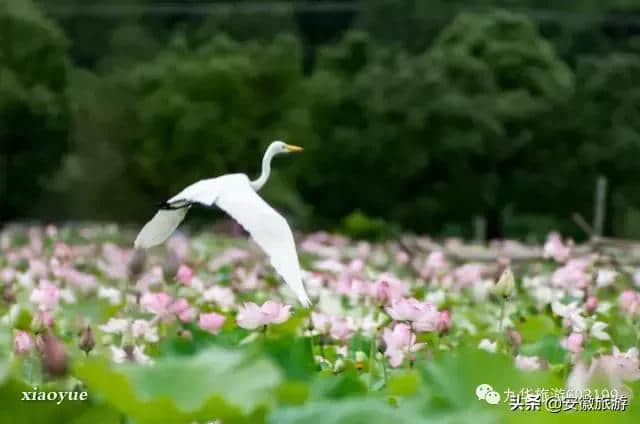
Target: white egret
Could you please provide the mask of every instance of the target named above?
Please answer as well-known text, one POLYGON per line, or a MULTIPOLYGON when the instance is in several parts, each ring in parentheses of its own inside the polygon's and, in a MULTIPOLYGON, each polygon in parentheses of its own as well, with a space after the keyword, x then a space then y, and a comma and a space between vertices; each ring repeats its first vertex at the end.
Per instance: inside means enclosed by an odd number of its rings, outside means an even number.
POLYGON ((239 223, 251 236, 270 258, 271 263, 277 272, 291 288, 305 308, 311 304, 304 288, 293 235, 286 220, 260 197, 257 193, 266 182, 270 175, 272 158, 278 154, 302 151, 301 147, 289 145, 281 141, 274 141, 268 147, 263 157, 261 174, 256 180, 250 181, 247 175, 238 173, 225 175, 215 178, 201 180, 189 186, 163 204, 154 217, 142 228, 134 243, 135 248, 149 248, 162 243, 170 236, 184 218, 192 204, 200 204, 208 207, 217 206, 239 223))

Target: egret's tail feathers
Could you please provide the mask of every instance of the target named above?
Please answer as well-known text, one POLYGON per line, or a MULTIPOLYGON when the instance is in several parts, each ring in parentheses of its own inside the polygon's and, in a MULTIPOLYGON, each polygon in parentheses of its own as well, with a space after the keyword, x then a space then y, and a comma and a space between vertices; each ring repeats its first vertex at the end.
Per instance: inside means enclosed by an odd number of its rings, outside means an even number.
POLYGON ((156 214, 142 229, 138 235, 134 243, 134 248, 149 248, 162 243, 172 234, 184 218, 189 208, 186 207, 178 209, 167 209, 159 210, 156 214))

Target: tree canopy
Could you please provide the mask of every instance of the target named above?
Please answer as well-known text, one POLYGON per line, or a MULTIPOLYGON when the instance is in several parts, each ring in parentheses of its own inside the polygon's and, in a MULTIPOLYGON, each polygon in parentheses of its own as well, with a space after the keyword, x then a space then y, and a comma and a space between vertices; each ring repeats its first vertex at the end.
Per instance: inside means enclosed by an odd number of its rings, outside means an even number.
MULTIPOLYGON (((287 7, 271 10, 260 2, 261 12, 242 12, 242 7, 209 14, 144 13, 156 3, 142 0, 129 4, 130 14, 118 14, 119 0, 99 3, 113 13, 109 18, 90 15, 94 37, 89 37, 80 15, 55 15, 56 5, 86 11, 97 4, 55 1, 40 4, 58 18, 62 31, 30 2, 2 0, 0 54, 0 139, 4 166, 2 214, 6 218, 24 214, 52 218, 144 219, 156 203, 194 180, 229 172, 258 173, 263 147, 275 138, 306 146, 306 152, 293 160, 279 160, 265 196, 303 227, 348 228, 353 220, 378 228, 383 220, 401 229, 470 236, 474 215, 486 218, 490 236, 540 235, 554 228, 579 236, 580 231, 570 219, 573 211, 591 219, 594 185, 600 174, 610 178, 608 234, 640 236, 640 193, 632 180, 639 147, 640 70, 638 11, 632 2, 600 3, 587 0, 552 6, 535 0, 477 2, 472 8, 461 2, 375 0, 348 4, 329 13, 287 7), (45 214, 32 199, 45 199, 58 198, 45 214), (63 30, 71 40, 71 64, 63 30)), ((195 1, 183 4, 184 9, 203 6, 195 1)))

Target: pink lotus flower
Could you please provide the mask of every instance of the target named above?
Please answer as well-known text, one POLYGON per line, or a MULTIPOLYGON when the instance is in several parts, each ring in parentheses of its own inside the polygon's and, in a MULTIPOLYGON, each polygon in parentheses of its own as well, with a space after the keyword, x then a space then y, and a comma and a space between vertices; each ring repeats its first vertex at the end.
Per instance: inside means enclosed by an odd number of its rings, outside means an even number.
POLYGON ((290 316, 291 305, 284 305, 278 301, 269 300, 262 305, 261 309, 267 320, 269 324, 279 324, 287 321, 290 316))
POLYGON ((609 378, 611 385, 617 387, 621 381, 634 381, 640 379, 640 366, 639 353, 636 347, 630 349, 626 352, 622 352, 615 346, 613 346, 611 355, 605 355, 600 357, 599 366, 609 378))
POLYGON ((343 263, 335 259, 324 259, 326 260, 321 260, 313 262, 313 268, 318 271, 324 272, 328 272, 338 274, 344 271, 346 267, 343 263))
POLYGON ((420 270, 420 274, 423 279, 426 279, 438 277, 444 274, 448 266, 444 253, 440 251, 434 251, 429 254, 424 265, 420 270))
POLYGON ((45 310, 42 310, 38 311, 35 318, 34 317, 34 321, 37 325, 35 326, 40 326, 40 325, 47 328, 51 327, 53 324, 53 318, 50 312, 49 312, 45 310))
POLYGON ((120 290, 115 288, 111 287, 100 286, 98 290, 97 297, 103 299, 107 299, 111 305, 116 305, 120 304, 122 296, 120 290))
POLYGON ((62 242, 58 242, 54 244, 53 252, 53 256, 62 259, 71 259, 73 255, 73 253, 72 248, 67 244, 62 242))
POLYGON ((195 319, 197 314, 197 310, 191 307, 186 299, 181 298, 172 303, 168 310, 173 314, 177 315, 181 322, 189 322, 195 319))
POLYGON ((193 321, 196 317, 198 312, 198 310, 194 308, 188 308, 178 314, 178 318, 180 321, 184 323, 193 321))
POLYGON ((340 257, 340 251, 337 247, 343 247, 345 244, 338 243, 335 237, 323 232, 310 234, 300 245, 300 249, 315 254, 322 257, 331 258, 336 258, 340 257))
POLYGON ((239 291, 243 292, 250 291, 254 291, 261 286, 261 280, 258 278, 259 266, 257 266, 252 269, 248 270, 242 267, 238 267, 235 272, 236 282, 235 286, 239 291))
POLYGON ((362 241, 357 244, 356 249, 356 256, 360 259, 365 259, 370 255, 372 248, 370 243, 365 241, 362 241))
POLYGON ((46 226, 45 231, 45 233, 49 239, 55 239, 56 238, 58 234, 58 230, 56 226, 51 224, 50 224, 46 226))
POLYGON ((60 268, 61 276, 68 284, 77 288, 84 290, 88 290, 94 288, 98 286, 98 282, 97 278, 93 275, 83 272, 79 271, 74 268, 70 266, 64 266, 60 268))
POLYGON ((124 348, 114 346, 110 346, 112 353, 112 358, 115 363, 122 363, 126 361, 142 364, 148 364, 152 362, 150 357, 144 353, 144 346, 127 346, 124 348))
POLYGON ((376 287, 371 283, 358 278, 351 279, 351 289, 349 293, 344 293, 351 297, 373 297, 376 295, 375 291, 376 287))
POLYGON ((159 339, 157 331, 157 328, 148 321, 140 319, 133 321, 131 328, 131 332, 134 338, 143 338, 145 341, 153 343, 157 342, 159 339))
POLYGON ((163 271, 161 266, 154 266, 139 279, 136 284, 136 287, 139 291, 144 292, 148 291, 149 287, 156 285, 162 282, 164 278, 163 271))
POLYGON ((176 275, 176 279, 181 283, 186 286, 190 285, 193 278, 194 274, 193 270, 188 266, 183 264, 179 268, 176 275))
POLYGON ((0 272, 0 282, 6 283, 10 283, 11 282, 16 278, 17 274, 17 272, 12 268, 7 268, 9 267, 1 269, 0 272))
POLYGON ((353 334, 353 327, 349 321, 343 318, 335 317, 331 317, 331 326, 329 332, 330 337, 335 340, 339 340, 344 341, 350 339, 353 334))
POLYGON ((128 249, 123 249, 114 244, 109 242, 104 244, 102 247, 102 255, 105 260, 99 260, 97 265, 106 275, 113 279, 124 279, 128 277, 129 273, 129 264, 133 256, 132 250, 128 249))
POLYGON ((267 301, 260 307, 252 302, 246 302, 239 308, 236 320, 239 326, 246 329, 254 329, 266 325, 283 323, 289 318, 290 314, 291 305, 284 305, 277 301, 267 301))
POLYGON ((565 246, 562 241, 561 237, 557 232, 553 232, 549 234, 549 235, 545 244, 543 248, 543 256, 546 258, 553 258, 557 262, 563 263, 567 261, 570 255, 571 251, 570 245, 565 246))
POLYGON ((525 371, 533 371, 540 370, 544 368, 546 364, 542 358, 535 356, 525 356, 520 354, 515 357, 515 364, 518 369, 525 371))
POLYGON ((374 318, 374 315, 371 313, 366 314, 355 327, 359 328, 363 334, 371 338, 382 324, 382 323, 378 317, 374 318))
POLYGON ((579 331, 584 331, 586 328, 586 323, 585 318, 583 315, 583 310, 576 301, 568 304, 564 304, 555 300, 551 305, 552 313, 563 318, 563 325, 569 328, 579 331))
POLYGON ((553 286, 563 288, 570 294, 579 295, 588 285, 591 278, 589 271, 588 270, 593 258, 587 257, 569 260, 564 266, 557 269, 551 276, 551 282, 553 286))
POLYGON ((444 323, 442 320, 442 316, 435 306, 429 302, 422 302, 423 308, 422 313, 417 320, 413 321, 412 326, 415 331, 420 333, 425 332, 432 332, 437 330, 439 325, 443 324, 450 326, 450 319, 447 312, 444 318, 444 323))
POLYGON ((311 321, 314 329, 320 334, 326 334, 330 331, 331 325, 331 321, 329 316, 325 314, 316 312, 311 312, 311 321))
POLYGON ((172 302, 172 298, 167 293, 161 292, 155 293, 151 292, 147 292, 140 298, 140 304, 143 310, 153 313, 159 318, 164 320, 171 319, 172 313, 169 308, 172 302))
POLYGON ((634 347, 625 352, 620 352, 618 348, 614 345, 612 355, 604 355, 593 359, 588 369, 583 362, 578 362, 574 367, 568 378, 567 383, 568 388, 574 390, 583 390, 589 387, 593 383, 601 383, 603 379, 607 382, 609 387, 613 388, 626 392, 628 388, 622 383, 625 381, 635 381, 640 379, 640 363, 638 355, 638 349, 634 347))
POLYGON ((440 312, 438 321, 436 325, 436 328, 439 333, 445 333, 449 331, 451 327, 451 316, 449 311, 447 310, 443 310, 445 311, 440 312))
POLYGON ((246 302, 239 308, 238 313, 236 317, 236 321, 239 326, 246 329, 254 329, 267 324, 265 322, 264 315, 258 305, 252 302, 246 302))
POLYGON ((628 315, 634 317, 632 316, 640 315, 640 293, 633 290, 626 290, 621 293, 619 300, 619 305, 621 310, 628 315))
POLYGON ((563 341, 562 346, 568 350, 573 353, 578 353, 582 352, 583 348, 582 346, 584 341, 584 337, 582 333, 573 332, 563 341))
POLYGON ((213 271, 217 271, 220 267, 238 262, 243 261, 250 257, 250 255, 247 251, 235 248, 231 248, 216 257, 208 263, 208 268, 213 271))
POLYGON ((225 309, 231 309, 235 304, 235 296, 233 292, 230 288, 215 285, 205 290, 202 294, 205 301, 214 303, 225 309))
POLYGON ((212 313, 200 314, 198 324, 202 329, 207 331, 213 334, 217 334, 224 323, 226 319, 226 317, 217 313, 211 312, 212 313))
POLYGON ((29 272, 32 277, 37 278, 43 278, 47 277, 48 269, 47 264, 43 261, 39 259, 29 259, 29 272))
POLYGON ((174 314, 178 314, 183 311, 189 308, 189 304, 187 300, 183 298, 180 298, 176 300, 169 306, 169 311, 174 314))
POLYGON ((493 342, 489 339, 487 338, 483 338, 478 345, 478 348, 486 351, 491 353, 495 353, 497 348, 497 341, 493 341, 493 342))
POLYGON ((410 257, 409 256, 405 251, 401 250, 397 252, 396 251, 395 260, 399 265, 405 265, 410 261, 410 257))
POLYGON ((43 243, 43 239, 42 241, 43 235, 41 229, 38 227, 33 227, 28 229, 29 243, 29 248, 33 253, 38 254, 42 253, 43 243))
POLYGON ((485 269, 485 265, 473 263, 468 263, 457 268, 454 272, 454 276, 458 283, 462 286, 468 286, 472 285, 482 279, 482 276, 485 269))
POLYGON ((421 302, 414 298, 405 299, 401 298, 392 302, 391 306, 386 309, 390 316, 397 321, 408 321, 412 322, 413 330, 420 332, 426 332, 435 331, 440 320, 440 314, 432 303, 428 302, 421 302))
POLYGON ((353 323, 341 317, 322 313, 312 312, 311 317, 312 324, 316 334, 328 335, 335 340, 346 341, 353 335, 354 329, 353 323))
POLYGON ((41 279, 38 288, 33 289, 30 298, 31 302, 37 304, 40 310, 50 310, 55 309, 58 305, 60 295, 60 291, 56 285, 45 279, 41 279))
POLYGON ((406 356, 413 360, 414 358, 412 354, 424 347, 424 343, 415 343, 417 337, 411 331, 410 327, 407 324, 399 323, 394 326, 393 330, 386 328, 383 333, 382 337, 386 347, 385 354, 389 360, 390 365, 395 368, 399 366, 402 363, 406 356))
POLYGON ((393 301, 390 306, 386 308, 387 313, 391 316, 391 318, 397 321, 417 321, 422 317, 424 310, 424 306, 421 302, 414 298, 400 298, 393 301))
POLYGON ((106 333, 117 334, 124 334, 128 330, 129 326, 129 320, 124 318, 110 318, 106 324, 99 326, 100 330, 106 333))
POLYGON ((365 266, 365 262, 361 259, 355 259, 349 263, 348 268, 349 272, 353 274, 359 274, 364 270, 365 266))
POLYGON ((14 352, 19 355, 25 355, 29 353, 33 349, 34 345, 33 339, 30 334, 24 331, 16 331, 14 338, 14 352))
POLYGON ((184 234, 176 233, 167 241, 167 248, 175 254, 179 261, 183 261, 187 258, 189 250, 189 243, 187 238, 184 234))
MULTIPOLYGON (((384 289, 389 300, 396 299, 405 296, 408 292, 408 287, 406 283, 398 278, 394 275, 387 272, 379 275, 376 281, 375 286, 376 292, 379 286, 384 282, 386 286, 384 289)), ((374 293, 373 289, 371 293, 374 293)))

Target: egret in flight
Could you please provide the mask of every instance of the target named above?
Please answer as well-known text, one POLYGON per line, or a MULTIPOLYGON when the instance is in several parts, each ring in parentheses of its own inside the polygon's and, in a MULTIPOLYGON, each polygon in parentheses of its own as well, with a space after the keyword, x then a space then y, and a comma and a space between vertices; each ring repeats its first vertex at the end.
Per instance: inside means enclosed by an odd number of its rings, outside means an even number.
POLYGON ((291 288, 303 306, 308 307, 310 302, 303 285, 294 239, 290 228, 286 220, 260 197, 257 193, 264 185, 269 177, 271 169, 271 161, 277 154, 303 151, 301 147, 290 145, 280 141, 274 141, 268 147, 263 157, 261 174, 256 180, 250 181, 247 175, 238 173, 225 175, 215 178, 201 180, 189 186, 160 206, 160 210, 156 214, 141 230, 134 243, 135 248, 149 248, 162 243, 171 235, 181 222, 192 205, 198 204, 210 207, 217 206, 239 223, 270 258, 271 263, 277 272, 291 288))

